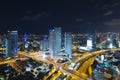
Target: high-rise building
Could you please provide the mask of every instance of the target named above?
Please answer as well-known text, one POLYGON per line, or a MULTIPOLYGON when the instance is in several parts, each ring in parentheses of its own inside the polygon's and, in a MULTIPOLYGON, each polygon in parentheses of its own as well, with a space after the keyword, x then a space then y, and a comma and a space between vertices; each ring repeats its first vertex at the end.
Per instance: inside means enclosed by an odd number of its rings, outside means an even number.
POLYGON ((48 40, 49 39, 45 38, 41 40, 40 43, 40 50, 44 51, 48 50, 48 40))
POLYGON ((55 47, 55 30, 54 29, 50 29, 49 32, 49 49, 51 57, 53 57, 53 53, 55 53, 55 50, 54 52, 55 49, 54 50, 55 47))
POLYGON ((8 31, 7 37, 6 40, 6 46, 7 50, 6 53, 6 57, 12 57, 13 55, 17 55, 18 53, 18 43, 17 45, 18 39, 18 32, 16 31, 8 31))
POLYGON ((61 31, 61 27, 55 27, 56 40, 56 44, 55 42, 56 47, 56 51, 58 54, 61 50, 61 43, 62 41, 61 36, 62 38, 61 31))
POLYGON ((27 41, 27 34, 25 32, 24 37, 24 43, 28 42, 27 41))
POLYGON ((72 34, 70 33, 65 33, 64 37, 65 36, 64 44, 65 48, 65 53, 68 54, 69 58, 72 58, 72 34))
POLYGON ((24 47, 27 48, 28 48, 27 38, 27 34, 25 32, 24 37, 24 47))
POLYGON ((93 44, 93 42, 91 38, 90 38, 88 39, 87 40, 87 50, 92 50, 93 44))
POLYGON ((9 54, 8 50, 9 52, 8 47, 8 38, 5 39, 5 40, 6 52, 6 57, 10 57, 9 56, 8 54, 9 54))
POLYGON ((49 30, 49 50, 51 53, 51 57, 53 57, 57 56, 61 49, 61 40, 62 42, 61 37, 61 27, 56 27, 53 29, 49 30))
POLYGON ((92 35, 88 35, 87 38, 87 50, 90 51, 96 48, 96 44, 95 37, 92 35))

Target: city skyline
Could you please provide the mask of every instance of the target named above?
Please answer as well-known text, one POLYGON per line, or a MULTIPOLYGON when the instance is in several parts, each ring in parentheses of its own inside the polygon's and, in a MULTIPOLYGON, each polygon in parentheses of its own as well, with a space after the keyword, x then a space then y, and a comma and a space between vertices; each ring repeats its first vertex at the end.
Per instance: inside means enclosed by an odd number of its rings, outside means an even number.
POLYGON ((120 80, 120 22, 120 10, 119 12, 120 4, 120 0, 63 0, 5 0, 0 2, 0 42, 0 79, 3 80, 101 80, 120 80))
POLYGON ((8 31, 8 35, 1 35, 0 40, 0 74, 1 72, 0 77, 1 79, 12 80, 16 80, 20 79, 21 80, 24 78, 26 80, 30 80, 28 79, 35 80, 41 79, 44 80, 53 80, 57 79, 66 80, 86 80, 95 79, 97 80, 102 79, 107 79, 111 80, 116 79, 116 80, 120 79, 120 73, 119 75, 120 67, 119 65, 120 61, 120 37, 119 33, 114 33, 110 32, 106 33, 96 33, 96 36, 91 34, 71 34, 70 32, 66 32, 63 36, 62 33, 62 28, 60 27, 53 27, 55 28, 49 30, 49 35, 32 35, 30 34, 18 35, 18 31, 8 31), (103 72, 102 74, 100 73, 103 72), (15 76, 10 76, 13 75, 15 76))
POLYGON ((53 0, 49 1, 50 0, 42 1, 21 1, 11 1, 8 0, 4 1, 0 1, 0 8, 1 12, 0 19, 0 27, 3 29, 0 29, 0 33, 4 33, 8 31, 9 30, 18 30, 19 33, 23 34, 24 32, 28 33, 41 34, 48 34, 48 29, 49 29, 53 26, 58 26, 62 27, 64 33, 65 32, 71 32, 75 33, 79 32, 83 33, 96 31, 101 32, 109 32, 107 31, 119 32, 120 20, 119 14, 120 2, 119 0, 91 0, 93 1, 86 0, 82 1, 76 0, 77 1, 67 0, 61 0, 57 1, 53 0))

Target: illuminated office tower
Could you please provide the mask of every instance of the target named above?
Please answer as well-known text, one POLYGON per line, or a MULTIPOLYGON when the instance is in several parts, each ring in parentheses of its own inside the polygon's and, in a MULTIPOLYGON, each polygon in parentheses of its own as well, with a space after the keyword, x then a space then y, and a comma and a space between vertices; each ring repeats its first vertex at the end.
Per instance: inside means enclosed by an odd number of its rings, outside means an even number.
POLYGON ((55 35, 56 39, 56 45, 55 43, 56 47, 56 53, 58 54, 61 50, 61 40, 62 42, 61 37, 62 37, 61 34, 61 27, 55 27, 55 33, 56 37, 55 35))
POLYGON ((27 38, 27 34, 25 32, 24 37, 24 47, 27 48, 28 48, 27 38))
POLYGON ((6 58, 9 57, 8 52, 9 51, 8 48, 8 38, 6 38, 5 41, 6 53, 6 58))
POLYGON ((88 35, 87 38, 87 50, 90 51, 96 48, 96 41, 94 36, 92 35, 88 35))
POLYGON ((55 28, 50 30, 49 33, 49 50, 51 53, 51 57, 53 57, 57 56, 61 49, 61 27, 55 27, 55 28))
POLYGON ((87 49, 88 51, 92 50, 93 44, 92 46, 93 42, 92 44, 92 39, 90 38, 88 39, 87 40, 87 49))
POLYGON ((49 39, 45 38, 44 39, 40 41, 40 50, 44 51, 48 50, 48 40, 49 39))
POLYGON ((24 43, 27 43, 27 34, 25 32, 24 37, 24 43))
POLYGON ((16 31, 8 31, 6 42, 6 48, 8 48, 6 52, 8 53, 6 53, 7 57, 12 57, 13 55, 17 55, 18 53, 18 44, 17 46, 18 38, 18 32, 16 31))
POLYGON ((64 43, 65 49, 65 53, 68 54, 69 58, 72 58, 72 34, 70 33, 65 33, 65 39, 64 43))
POLYGON ((55 29, 50 29, 49 32, 49 49, 51 57, 55 56, 53 55, 55 52, 55 29))

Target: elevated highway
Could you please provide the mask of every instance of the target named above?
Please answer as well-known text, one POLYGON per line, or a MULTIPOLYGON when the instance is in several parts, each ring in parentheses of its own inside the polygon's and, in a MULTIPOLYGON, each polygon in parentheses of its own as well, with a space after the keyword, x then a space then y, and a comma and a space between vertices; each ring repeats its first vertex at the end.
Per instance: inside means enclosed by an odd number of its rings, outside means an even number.
MULTIPOLYGON (((38 61, 39 62, 41 61, 49 64, 53 64, 54 66, 52 70, 50 70, 52 71, 48 73, 48 76, 46 76, 45 75, 44 80, 46 80, 50 78, 51 80, 55 79, 61 75, 61 74, 66 73, 68 75, 72 76, 72 77, 77 79, 75 80, 85 80, 90 76, 92 75, 92 69, 91 65, 92 65, 95 59, 98 55, 110 50, 112 51, 116 51, 120 50, 120 48, 115 48, 117 49, 112 49, 100 50, 92 52, 89 52, 80 57, 76 57, 76 59, 74 59, 74 60, 63 63, 59 63, 54 60, 55 59, 50 58, 49 54, 48 56, 47 54, 45 58, 42 57, 45 55, 41 54, 30 53, 20 52, 19 50, 19 55, 21 56, 25 56, 33 59, 34 60, 38 61), (77 69, 72 70, 67 67, 69 66, 71 62, 73 62, 80 65, 77 65, 79 66, 75 68, 77 69), (56 75, 55 71, 59 71, 58 72, 56 75), (51 78, 49 77, 52 76, 51 78)), ((13 59, 7 60, 0 62, 0 66, 2 64, 8 64, 12 66, 18 70, 20 71, 20 67, 18 65, 16 65, 15 61, 20 59, 18 58, 13 59), (16 67, 17 66, 17 69, 16 67)))

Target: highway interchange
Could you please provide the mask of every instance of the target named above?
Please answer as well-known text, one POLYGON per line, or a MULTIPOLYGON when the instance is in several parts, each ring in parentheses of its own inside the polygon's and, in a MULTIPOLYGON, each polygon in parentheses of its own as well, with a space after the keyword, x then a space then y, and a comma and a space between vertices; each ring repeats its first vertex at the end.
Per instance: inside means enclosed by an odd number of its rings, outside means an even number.
MULTIPOLYGON (((42 57, 45 55, 38 52, 36 53, 37 52, 31 53, 27 53, 19 51, 19 55, 21 56, 25 56, 34 59, 32 60, 37 60, 35 61, 39 62, 41 61, 46 63, 49 64, 53 64, 54 66, 50 73, 49 72, 48 76, 46 76, 45 75, 44 80, 46 80, 51 76, 53 77, 49 80, 53 80, 56 79, 59 75, 60 77, 60 74, 64 73, 68 75, 72 76, 73 79, 80 80, 84 80, 91 79, 88 77, 92 75, 92 70, 91 66, 93 63, 97 55, 98 57, 98 55, 103 53, 109 50, 107 49, 105 50, 100 50, 92 52, 88 52, 85 54, 84 54, 80 57, 76 57, 76 59, 71 61, 70 63, 70 61, 68 61, 64 63, 59 63, 53 59, 49 57, 51 56, 50 55, 46 55, 46 57, 42 57), (78 67, 79 66, 76 70, 70 70, 68 67, 71 62, 72 62, 77 63, 75 64, 79 63, 78 67), (57 71, 58 71, 58 74, 55 75, 54 72, 57 71), (85 73, 87 72, 87 69, 89 73, 85 73)), ((0 66, 2 64, 7 64, 7 63, 17 70, 18 71, 19 71, 21 70, 17 68, 19 67, 20 68, 16 63, 15 65, 15 61, 20 59, 22 58, 17 57, 13 59, 11 59, 5 60, 0 62, 0 66)), ((120 48, 116 48, 118 49, 112 49, 110 50, 115 51, 120 50, 120 48)), ((25 59, 27 59, 26 57, 25 59)))

